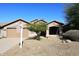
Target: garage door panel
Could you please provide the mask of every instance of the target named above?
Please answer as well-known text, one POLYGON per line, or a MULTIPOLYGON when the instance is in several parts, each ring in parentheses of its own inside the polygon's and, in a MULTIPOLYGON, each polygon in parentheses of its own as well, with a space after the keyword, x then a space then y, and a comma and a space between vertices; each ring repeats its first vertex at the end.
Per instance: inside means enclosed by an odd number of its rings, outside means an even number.
MULTIPOLYGON (((7 29, 7 37, 10 38, 20 38, 20 31, 18 31, 15 29, 7 29)), ((23 38, 28 38, 29 34, 29 30, 25 29, 23 29, 23 38)))
POLYGON ((20 37, 20 33, 16 31, 18 30, 15 29, 7 29, 7 37, 12 38, 16 38, 20 37))

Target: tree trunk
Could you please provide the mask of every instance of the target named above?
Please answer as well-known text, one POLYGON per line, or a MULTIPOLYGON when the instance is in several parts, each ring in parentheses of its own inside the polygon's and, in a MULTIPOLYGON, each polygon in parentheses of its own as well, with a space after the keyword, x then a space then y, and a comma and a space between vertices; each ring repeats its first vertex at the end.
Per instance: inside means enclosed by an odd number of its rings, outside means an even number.
POLYGON ((37 38, 35 39, 40 40, 40 36, 41 32, 38 32, 37 34, 37 38))

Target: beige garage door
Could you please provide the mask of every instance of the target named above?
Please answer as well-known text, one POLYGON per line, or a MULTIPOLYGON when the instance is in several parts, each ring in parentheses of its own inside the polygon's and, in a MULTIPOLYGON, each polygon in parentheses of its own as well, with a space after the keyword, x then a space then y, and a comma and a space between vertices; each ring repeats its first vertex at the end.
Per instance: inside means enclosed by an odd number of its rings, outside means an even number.
MULTIPOLYGON (((10 38, 20 38, 20 31, 18 31, 15 29, 7 29, 7 37, 10 38)), ((23 29, 23 38, 28 38, 29 32, 27 29, 23 29)))
POLYGON ((20 33, 15 29, 7 29, 7 37, 10 38, 16 38, 20 37, 20 33))

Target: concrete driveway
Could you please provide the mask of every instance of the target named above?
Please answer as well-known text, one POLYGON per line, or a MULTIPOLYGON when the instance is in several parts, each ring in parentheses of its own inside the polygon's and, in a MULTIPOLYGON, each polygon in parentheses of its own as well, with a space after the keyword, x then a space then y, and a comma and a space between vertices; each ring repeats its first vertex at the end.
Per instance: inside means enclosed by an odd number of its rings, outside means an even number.
POLYGON ((18 44, 19 47, 19 40, 21 39, 17 38, 3 38, 5 39, 0 39, 0 53, 3 53, 7 51, 7 50, 11 48, 17 44, 18 44))

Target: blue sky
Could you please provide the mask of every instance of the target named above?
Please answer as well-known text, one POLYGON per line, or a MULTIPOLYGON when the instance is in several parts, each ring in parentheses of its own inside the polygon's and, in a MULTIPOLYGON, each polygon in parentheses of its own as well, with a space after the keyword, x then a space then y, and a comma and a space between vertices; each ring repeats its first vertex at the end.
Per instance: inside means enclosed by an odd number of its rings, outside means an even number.
POLYGON ((64 22, 65 18, 64 17, 64 8, 65 4, 59 3, 15 3, 17 4, 13 3, 8 3, 10 4, 6 3, 2 4, 0 2, 0 22, 10 22, 16 20, 20 18, 25 20, 29 22, 35 19, 44 19, 45 21, 50 22, 54 20, 61 21, 59 22, 64 22))

